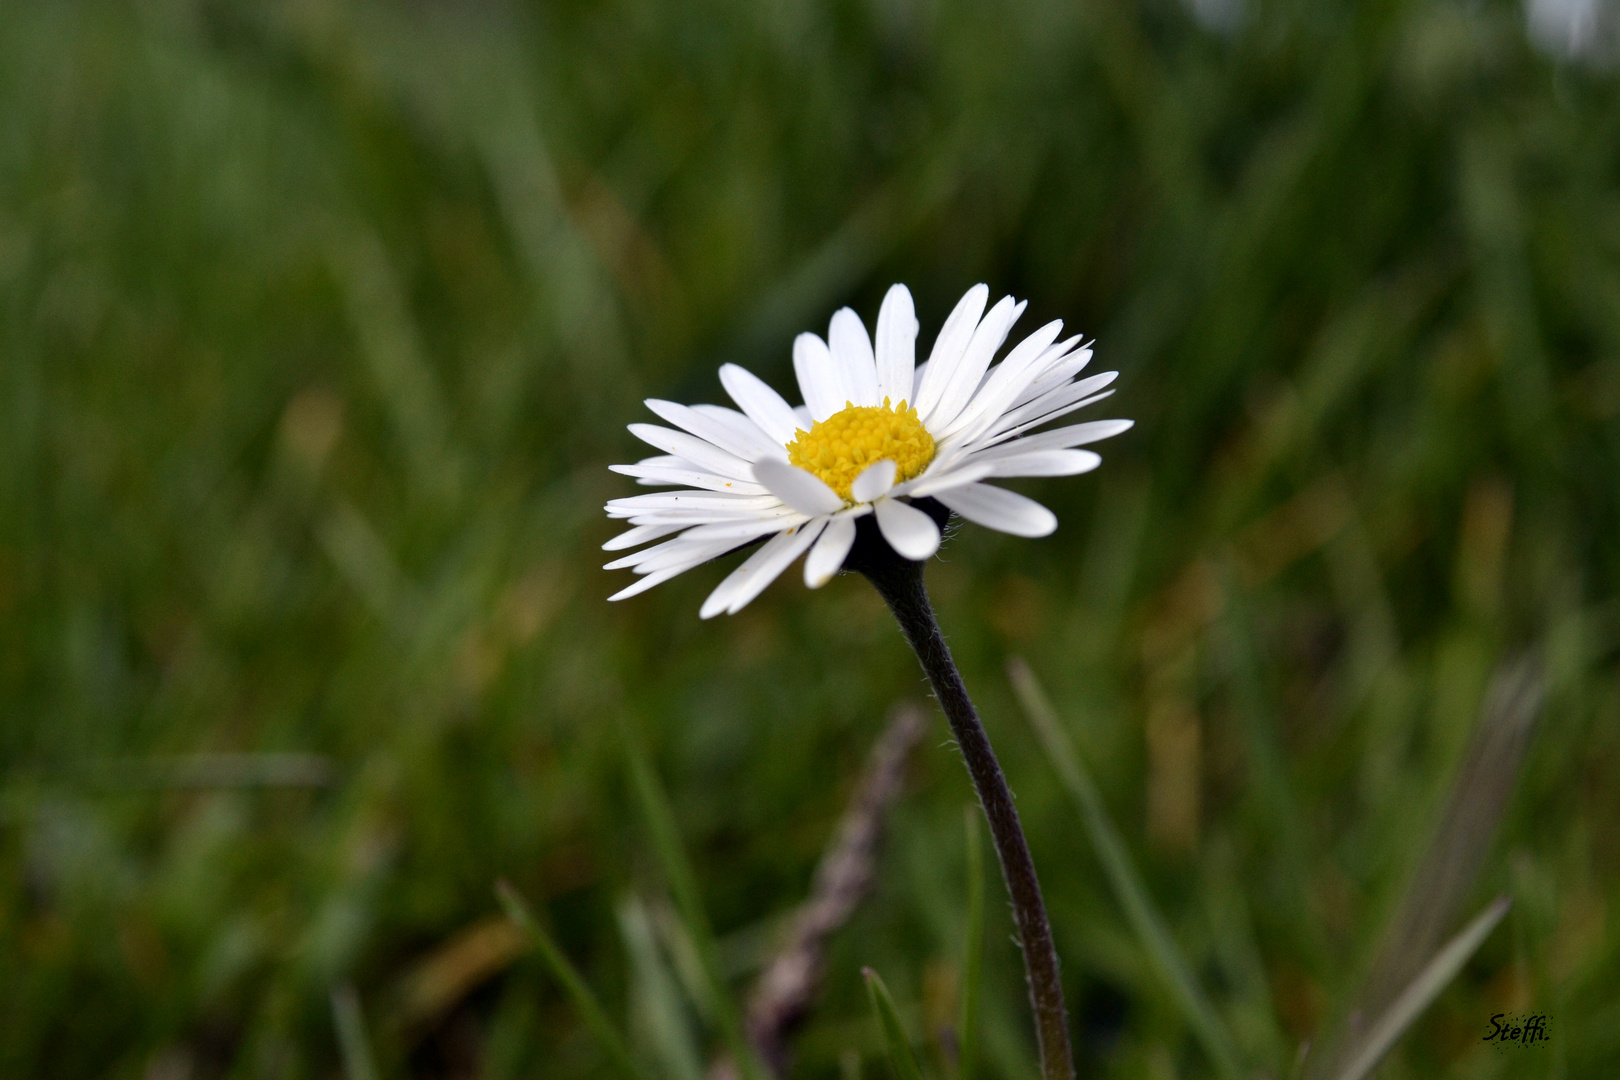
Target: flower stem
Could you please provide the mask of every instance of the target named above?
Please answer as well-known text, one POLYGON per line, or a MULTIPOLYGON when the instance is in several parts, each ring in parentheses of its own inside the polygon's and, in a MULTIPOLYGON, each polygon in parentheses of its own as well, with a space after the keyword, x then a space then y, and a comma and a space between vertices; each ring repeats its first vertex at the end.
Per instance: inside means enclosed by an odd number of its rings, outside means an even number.
POLYGON ((859 524, 865 527, 845 565, 864 574, 887 603, 921 663, 955 737, 984 810, 1012 904, 1025 965, 1044 1080, 1074 1080, 1074 1071, 1058 960, 1035 869, 1007 781, 934 616, 924 582, 924 564, 899 557, 876 534, 875 523, 866 517, 859 524))

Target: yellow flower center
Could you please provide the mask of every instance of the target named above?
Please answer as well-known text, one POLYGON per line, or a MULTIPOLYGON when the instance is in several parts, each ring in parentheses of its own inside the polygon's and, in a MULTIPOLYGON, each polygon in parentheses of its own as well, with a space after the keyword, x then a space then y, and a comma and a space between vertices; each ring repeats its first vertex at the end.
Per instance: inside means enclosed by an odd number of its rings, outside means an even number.
POLYGON ((935 442, 919 420, 915 408, 909 408, 904 400, 895 408, 885 396, 882 406, 855 406, 847 401, 845 408, 824 420, 814 422, 809 432, 799 428, 795 440, 785 445, 791 463, 818 476, 848 502, 851 498, 851 486, 855 478, 873 463, 887 458, 897 464, 896 484, 919 475, 935 456, 935 442))

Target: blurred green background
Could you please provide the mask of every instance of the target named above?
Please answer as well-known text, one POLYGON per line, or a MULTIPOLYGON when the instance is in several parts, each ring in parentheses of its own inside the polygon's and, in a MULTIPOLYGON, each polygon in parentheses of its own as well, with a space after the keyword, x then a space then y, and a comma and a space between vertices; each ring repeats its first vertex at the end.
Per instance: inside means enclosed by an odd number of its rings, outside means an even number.
MULTIPOLYGON (((1045 682, 1188 961, 1248 1060, 1279 1077, 1359 979, 1472 733, 1492 670, 1523 648, 1545 665, 1547 709, 1467 912, 1506 892, 1515 908, 1384 1067, 1383 1077, 1609 1077, 1620 1071, 1620 117, 1605 3, 1587 35, 1558 36, 1561 5, 1441 0, 966 3, 960 0, 607 3, 23 0, 0 12, 0 1075, 174 1079, 343 1076, 331 988, 353 986, 382 1077, 599 1077, 608 1063, 544 968, 510 946, 490 886, 505 875, 530 901, 659 1075, 681 1075, 649 993, 682 965, 664 883, 626 777, 623 724, 639 732, 666 787, 739 994, 797 903, 889 709, 926 696, 916 664, 866 583, 848 576, 809 594, 792 572, 737 617, 699 622, 697 605, 728 568, 707 566, 619 606, 602 602, 631 578, 602 571, 603 500, 636 490, 605 467, 646 453, 625 431, 646 396, 721 402, 715 367, 736 360, 788 391, 790 339, 849 302, 869 321, 891 281, 914 290, 925 341, 974 281, 1030 299, 1025 331, 1055 316, 1098 339, 1098 370, 1120 369, 1119 393, 1085 417, 1135 417, 1096 475, 1018 485, 1059 512, 1060 531, 1036 542, 965 528, 928 572, 943 621, 1017 792, 1052 909, 1084 1075, 1162 1078, 1214 1075, 1104 884, 1094 852, 1011 695, 1004 662, 1022 655, 1045 682), (1546 1013, 1550 1044, 1502 1049, 1481 1042, 1490 1014, 1546 1013)), ((952 1017, 960 980, 965 776, 937 717, 892 820, 876 893, 834 943, 824 1002, 797 1043, 797 1076, 886 1076, 858 967, 881 970, 919 1040, 952 1017)), ((991 882, 984 1074, 1030 1075, 1030 1025, 999 883, 991 882)))

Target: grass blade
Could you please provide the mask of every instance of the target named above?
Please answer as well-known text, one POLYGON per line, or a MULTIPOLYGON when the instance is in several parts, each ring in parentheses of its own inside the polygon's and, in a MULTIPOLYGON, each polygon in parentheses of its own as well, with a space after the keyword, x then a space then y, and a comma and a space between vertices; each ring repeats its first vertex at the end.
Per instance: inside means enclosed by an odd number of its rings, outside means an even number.
POLYGON ((862 969, 874 1013, 883 1032, 889 1059, 898 1080, 922 1080, 921 1069, 890 994, 880 976, 872 969, 868 967, 862 969))
POLYGON ((330 995, 333 1017, 343 1062, 345 1080, 378 1080, 378 1074, 357 992, 352 984, 346 982, 332 987, 330 995))
POLYGON ((1350 1051, 1350 1062, 1338 1076, 1338 1080, 1362 1080, 1372 1072, 1395 1042, 1455 976, 1505 915, 1511 905, 1508 897, 1499 897, 1438 953, 1379 1018, 1360 1043, 1350 1051))
POLYGON ((617 914, 622 938, 631 961, 633 1016, 630 1034, 643 1036, 655 1054, 668 1080, 702 1080, 703 1072, 689 1015, 658 944, 650 916, 644 904, 635 896, 627 895, 617 904, 617 914))
POLYGON ((1229 1080, 1239 1080, 1243 1076, 1231 1037, 1192 976, 1161 915, 1156 911, 1092 780, 1059 727, 1054 710, 1028 665, 1016 657, 1008 663, 1009 676, 1026 714, 1062 784, 1076 804, 1109 883, 1131 927, 1158 970, 1177 1005, 1219 1074, 1229 1080))
POLYGON ((624 1039, 619 1033, 595 996, 551 937, 535 919, 527 905, 513 886, 503 880, 495 885, 496 896, 509 919, 528 934, 548 969, 567 994, 601 1047, 618 1071, 629 1080, 647 1080, 631 1054, 624 1039))
POLYGON ((973 1080, 977 1066, 980 1019, 979 1015, 983 964, 983 945, 985 914, 985 898, 983 842, 979 824, 980 813, 977 807, 969 804, 965 812, 966 834, 967 913, 964 941, 957 1080, 973 1080))
POLYGON ((1403 890, 1367 974, 1320 1055, 1314 1055, 1306 1075, 1316 1080, 1343 1074, 1354 1053, 1351 1047, 1365 1043, 1365 1035, 1355 1027, 1355 1017, 1385 1016, 1399 995, 1418 979, 1423 958, 1434 955, 1488 855, 1499 822, 1508 805, 1540 715, 1545 683, 1539 664, 1525 656, 1504 663, 1494 677, 1483 708, 1480 724, 1460 765, 1429 842, 1403 890))
POLYGON ((631 724, 622 725, 632 783, 652 837, 655 853, 670 889, 678 912, 698 953, 714 1018, 726 1047, 746 1080, 764 1080, 768 1073, 744 1035, 738 1012, 721 976, 714 933, 704 908, 691 864, 686 857, 668 798, 646 758, 631 724))

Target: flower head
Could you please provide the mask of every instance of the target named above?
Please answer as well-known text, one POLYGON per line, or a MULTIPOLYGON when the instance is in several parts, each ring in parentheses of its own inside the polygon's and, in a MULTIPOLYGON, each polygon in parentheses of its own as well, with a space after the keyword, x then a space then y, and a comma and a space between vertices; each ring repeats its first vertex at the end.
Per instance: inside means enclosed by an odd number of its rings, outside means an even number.
POLYGON ((606 569, 630 568, 643 577, 609 599, 627 598, 744 544, 770 538, 717 587, 701 608, 702 617, 739 611, 803 553, 806 584, 818 588, 839 571, 856 537, 856 519, 871 513, 885 542, 912 561, 932 557, 942 538, 933 518, 910 502, 928 496, 969 521, 1015 535, 1038 538, 1056 529, 1056 516, 1035 501, 985 482, 996 477, 1077 475, 1095 469, 1102 459, 1081 447, 1129 429, 1131 420, 1093 421, 1030 434, 1032 430, 1107 396, 1115 371, 1078 379, 1093 352, 1078 336, 1058 341, 1062 323, 1056 320, 1034 332, 991 365, 1025 305, 1006 296, 987 312, 988 288, 980 284, 967 292, 947 319, 925 364, 915 365, 916 318, 909 290, 897 284, 888 291, 878 315, 875 346, 859 316, 846 307, 832 317, 827 340, 806 332, 794 342, 793 361, 804 404, 795 408, 751 372, 730 363, 720 369, 720 381, 739 409, 648 400, 648 408, 675 427, 633 423, 628 430, 664 453, 613 470, 673 490, 612 500, 606 512, 634 526, 603 546, 611 551, 662 541, 607 564, 606 569))

